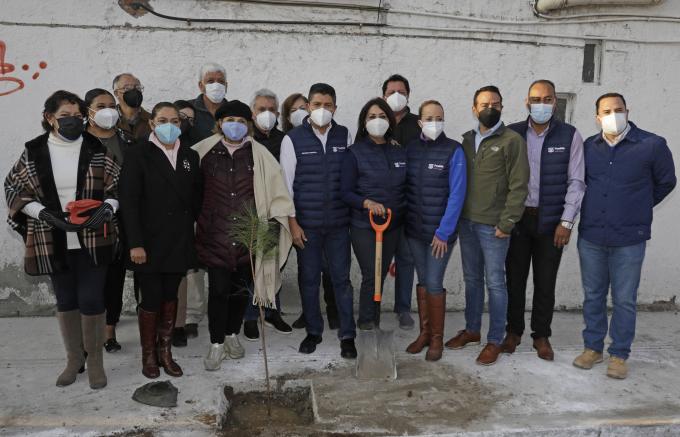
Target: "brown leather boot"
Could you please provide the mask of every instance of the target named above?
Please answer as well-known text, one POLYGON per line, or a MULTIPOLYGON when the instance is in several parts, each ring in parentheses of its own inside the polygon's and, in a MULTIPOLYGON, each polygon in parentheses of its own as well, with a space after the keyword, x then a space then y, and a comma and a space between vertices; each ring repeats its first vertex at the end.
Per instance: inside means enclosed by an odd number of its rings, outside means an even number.
POLYGON ((549 361, 554 361, 554 353, 550 343, 547 337, 535 338, 532 345, 537 352, 538 357, 544 360, 549 361))
POLYGON ((445 343, 445 346, 450 349, 461 349, 468 345, 476 345, 480 344, 481 336, 479 332, 475 333, 466 331, 467 330, 462 330, 458 332, 456 336, 455 336, 445 343))
POLYGON ((430 344, 431 330, 430 331, 429 317, 427 303, 427 293, 425 287, 418 284, 416 289, 420 331, 419 335, 415 341, 408 345, 406 352, 413 354, 420 353, 424 348, 430 344))
POLYGON ((163 302, 161 305, 160 318, 160 322, 158 326, 158 363, 165 371, 169 376, 178 377, 183 375, 181 367, 174 361, 171 353, 172 337, 176 317, 177 307, 177 300, 169 302, 163 302))
POLYGON ((515 352, 517 346, 521 344, 521 336, 518 335, 511 332, 507 332, 504 340, 501 345, 501 351, 504 353, 511 354, 515 352))
POLYGON ((443 350, 443 338, 446 304, 446 290, 443 290, 443 293, 435 294, 426 293, 427 297, 427 303, 431 333, 430 344, 426 356, 426 361, 437 361, 441 358, 443 350))
POLYGON ((158 312, 149 312, 138 307, 138 319, 140 335, 140 339, 142 350, 142 374, 148 378, 154 379, 160 377, 160 372, 157 360, 156 349, 157 326, 158 316, 158 312))

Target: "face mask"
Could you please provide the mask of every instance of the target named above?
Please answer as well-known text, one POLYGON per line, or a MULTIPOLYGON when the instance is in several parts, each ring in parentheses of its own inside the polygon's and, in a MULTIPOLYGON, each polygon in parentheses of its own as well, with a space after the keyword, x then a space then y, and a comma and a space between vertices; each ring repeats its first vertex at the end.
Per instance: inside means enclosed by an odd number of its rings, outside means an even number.
POLYGON ((604 133, 610 135, 618 135, 622 133, 625 129, 627 125, 627 113, 612 113, 600 118, 601 126, 604 133))
POLYGON ((166 123, 158 125, 154 128, 154 132, 158 139, 164 144, 174 144, 180 135, 181 131, 179 127, 171 123, 166 123))
POLYGON ((405 108, 407 103, 407 98, 399 92, 395 92, 386 99, 386 101, 390 107, 394 112, 398 112, 405 108))
POLYGON ((262 130, 267 131, 271 130, 275 126, 276 120, 276 116, 273 112, 269 111, 265 111, 260 113, 256 117, 256 123, 262 130))
POLYGON ((125 92, 123 95, 123 100, 129 107, 134 108, 138 108, 142 105, 143 97, 142 92, 135 88, 125 92))
POLYGON ((310 114, 304 109, 297 109, 291 113, 289 119, 291 123, 294 127, 300 126, 302 123, 305 117, 306 117, 310 114))
POLYGON ((548 122, 552 117, 554 108, 553 105, 545 104, 530 104, 530 116, 533 121, 538 124, 544 124, 548 122))
POLYGON ((248 132, 248 127, 244 124, 240 122, 231 122, 227 121, 227 122, 222 123, 221 127, 224 134, 226 138, 234 142, 242 140, 248 132))
POLYGON ((443 131, 444 127, 444 121, 433 121, 431 122, 423 122, 422 133, 428 138, 432 140, 436 140, 443 131))
POLYGON ((64 139, 68 141, 74 141, 78 139, 82 134, 84 130, 84 124, 83 119, 75 116, 69 116, 65 117, 57 118, 58 126, 57 133, 64 139))
POLYGON ((93 119, 92 119, 97 126, 103 129, 110 129, 115 126, 119 119, 119 115, 117 110, 112 108, 104 108, 95 112, 93 119))
POLYGON ((323 127, 329 124, 333 117, 333 113, 324 108, 319 108, 312 111, 310 117, 313 122, 319 127, 323 127))
POLYGON ((222 102, 226 94, 226 86, 218 82, 213 82, 215 83, 210 83, 205 85, 205 94, 208 99, 212 102, 216 104, 222 102))
POLYGON ((371 136, 378 137, 383 137, 389 128, 389 123, 387 120, 380 118, 370 119, 366 124, 366 129, 371 136))
POLYGON ((500 111, 494 108, 487 108, 479 112, 478 119, 481 124, 487 128, 492 128, 500 121, 501 113, 500 111))

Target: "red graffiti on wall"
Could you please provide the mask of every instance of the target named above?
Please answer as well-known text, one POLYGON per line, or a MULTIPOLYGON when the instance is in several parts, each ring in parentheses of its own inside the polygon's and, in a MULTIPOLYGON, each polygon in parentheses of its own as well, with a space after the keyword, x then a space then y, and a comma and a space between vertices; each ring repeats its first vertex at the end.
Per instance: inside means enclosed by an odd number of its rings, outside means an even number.
MULTIPOLYGON (((0 96, 6 96, 23 89, 25 85, 24 81, 17 77, 7 76, 6 75, 15 72, 15 67, 13 64, 5 62, 6 45, 4 41, 0 40, 0 96)), ((47 62, 41 61, 38 68, 43 69, 47 68, 47 62)), ((40 73, 35 71, 31 76, 34 81, 39 77, 40 73)), ((28 71, 30 67, 28 64, 23 64, 21 68, 24 71, 28 71)))

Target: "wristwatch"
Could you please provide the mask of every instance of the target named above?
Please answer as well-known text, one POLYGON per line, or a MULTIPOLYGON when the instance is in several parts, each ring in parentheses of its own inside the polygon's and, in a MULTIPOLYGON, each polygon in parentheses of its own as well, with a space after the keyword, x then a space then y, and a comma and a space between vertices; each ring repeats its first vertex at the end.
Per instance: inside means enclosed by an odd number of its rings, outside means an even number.
POLYGON ((574 223, 567 221, 564 220, 560 222, 561 226, 569 230, 572 230, 574 226, 574 223))

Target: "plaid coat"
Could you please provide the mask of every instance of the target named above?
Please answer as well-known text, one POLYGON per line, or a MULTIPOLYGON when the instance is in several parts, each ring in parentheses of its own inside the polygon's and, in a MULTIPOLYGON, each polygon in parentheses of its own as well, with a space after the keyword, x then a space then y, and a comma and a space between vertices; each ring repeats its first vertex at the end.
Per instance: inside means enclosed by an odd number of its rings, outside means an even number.
MULTIPOLYGON (((24 265, 26 273, 30 275, 41 275, 57 273, 68 269, 66 235, 64 231, 53 228, 45 222, 31 218, 22 212, 24 206, 33 201, 39 202, 49 210, 56 211, 64 211, 64 206, 60 202, 55 184, 47 141, 50 133, 45 133, 25 144, 25 150, 7 175, 4 185, 6 199, 9 211, 8 224, 23 237, 26 246, 24 265)), ((120 168, 113 156, 97 138, 85 132, 79 158, 76 199, 89 199, 104 200, 117 198, 118 183, 120 168)), ((94 265, 107 265, 116 257, 119 246, 117 221, 114 216, 113 222, 108 224, 106 239, 104 235, 104 225, 97 229, 84 229, 78 232, 78 237, 81 247, 87 250, 94 265)))

